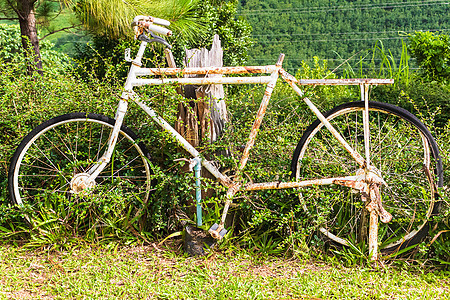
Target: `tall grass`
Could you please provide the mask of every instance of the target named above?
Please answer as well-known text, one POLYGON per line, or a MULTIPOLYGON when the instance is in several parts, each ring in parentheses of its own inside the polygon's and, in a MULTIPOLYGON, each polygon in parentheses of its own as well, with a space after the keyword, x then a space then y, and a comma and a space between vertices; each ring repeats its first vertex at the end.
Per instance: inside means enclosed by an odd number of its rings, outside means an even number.
POLYGON ((406 43, 402 39, 402 49, 400 58, 398 60, 393 56, 391 51, 384 48, 382 41, 377 41, 372 51, 372 58, 371 63, 374 69, 377 70, 377 77, 382 78, 382 77, 395 79, 394 86, 398 86, 400 84, 407 86, 410 81, 410 74, 409 63, 410 57, 408 54, 407 47, 406 43), (381 62, 377 64, 376 62, 376 58, 381 58, 381 62))

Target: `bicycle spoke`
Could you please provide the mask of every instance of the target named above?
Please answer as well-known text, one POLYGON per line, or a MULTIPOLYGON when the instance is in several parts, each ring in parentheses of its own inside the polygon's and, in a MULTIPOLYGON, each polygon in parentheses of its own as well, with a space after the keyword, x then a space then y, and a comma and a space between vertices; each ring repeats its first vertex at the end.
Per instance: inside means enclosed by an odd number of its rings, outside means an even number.
MULTIPOLYGON (((424 162, 429 165, 430 159, 427 141, 422 132, 415 125, 418 121, 405 120, 411 116, 388 104, 371 104, 378 107, 369 109, 370 135, 370 150, 371 164, 376 167, 387 184, 380 190, 382 204, 394 217, 390 223, 380 225, 382 249, 392 251, 398 248, 405 235, 410 240, 417 234, 427 234, 423 229, 434 207, 434 195, 423 167, 424 162)), ((306 180, 316 178, 328 178, 343 175, 354 175, 359 167, 345 151, 337 150, 342 148, 321 123, 317 121, 307 130, 308 138, 302 137, 304 144, 300 146, 297 167, 297 180, 306 180)), ((329 208, 320 215, 323 220, 323 232, 339 244, 342 240, 352 244, 354 236, 359 243, 367 234, 367 220, 368 216, 365 212, 365 203, 355 195, 353 189, 340 187, 341 195, 330 203, 317 204, 329 208)), ((364 103, 349 103, 339 106, 326 117, 333 126, 355 151, 363 151, 364 147, 362 116, 364 103)), ((322 186, 317 192, 317 201, 325 201, 330 193, 334 194, 335 186, 322 186)), ((403 243, 401 247, 406 247, 409 243, 403 243)), ((301 198, 302 204, 306 202, 301 198)))
MULTIPOLYGON (((18 186, 12 191, 16 202, 20 204, 27 202, 31 203, 35 200, 50 199, 55 195, 62 195, 68 199, 77 193, 84 193, 104 199, 113 198, 119 196, 124 199, 130 198, 131 203, 140 205, 141 201, 146 201, 150 190, 150 173, 145 152, 135 141, 134 134, 127 129, 120 131, 114 150, 115 153, 105 168, 92 184, 84 185, 83 181, 88 179, 87 170, 99 162, 100 157, 107 148, 110 133, 114 125, 114 121, 103 116, 80 113, 73 113, 55 118, 41 125, 40 129, 32 136, 27 136, 22 143, 26 143, 30 145, 21 147, 27 152, 15 162, 14 172, 18 186), (138 191, 139 197, 135 194, 132 191, 138 191)), ((62 200, 56 196, 55 201, 62 200)))

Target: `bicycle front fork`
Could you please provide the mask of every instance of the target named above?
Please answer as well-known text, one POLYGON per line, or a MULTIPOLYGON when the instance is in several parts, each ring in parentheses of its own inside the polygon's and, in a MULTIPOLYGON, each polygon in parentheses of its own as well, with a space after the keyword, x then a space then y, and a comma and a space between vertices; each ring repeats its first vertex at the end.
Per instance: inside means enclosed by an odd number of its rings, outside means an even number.
POLYGON ((86 180, 87 185, 92 185, 95 181, 96 177, 103 171, 110 161, 116 144, 118 139, 119 134, 128 106, 128 102, 122 99, 120 99, 117 110, 116 109, 115 119, 116 121, 112 131, 108 139, 108 143, 107 148, 104 154, 100 158, 97 163, 94 164, 87 172, 90 176, 86 180))

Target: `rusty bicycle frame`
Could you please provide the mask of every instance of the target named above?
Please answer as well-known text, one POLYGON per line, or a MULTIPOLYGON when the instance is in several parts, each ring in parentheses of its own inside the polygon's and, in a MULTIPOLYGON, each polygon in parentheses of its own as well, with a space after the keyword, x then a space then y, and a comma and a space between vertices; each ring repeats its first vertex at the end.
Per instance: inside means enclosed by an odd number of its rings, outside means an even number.
MULTIPOLYGON (((393 79, 316 79, 298 80, 283 69, 282 64, 285 54, 281 54, 275 65, 257 66, 181 68, 143 68, 141 61, 148 42, 142 40, 139 50, 134 60, 128 59, 131 63, 124 89, 115 116, 116 121, 109 141, 107 150, 98 163, 91 171, 86 183, 93 182, 110 161, 127 108, 129 99, 133 101, 141 108, 158 124, 173 136, 184 149, 216 178, 222 184, 227 187, 226 200, 219 225, 209 231, 214 238, 221 239, 220 231, 223 229, 228 210, 234 196, 239 191, 249 191, 275 189, 300 188, 315 185, 325 185, 336 184, 359 190, 370 214, 369 237, 369 246, 370 256, 375 261, 378 257, 378 219, 387 224, 393 217, 382 207, 380 195, 380 186, 385 183, 376 170, 371 165, 369 147, 368 93, 371 85, 384 85, 394 83, 393 79), (209 161, 201 157, 199 152, 167 122, 150 107, 143 103, 133 90, 135 86, 152 85, 163 85, 165 84, 198 85, 223 84, 267 84, 266 89, 237 169, 237 175, 233 179, 219 171, 217 167, 209 161), (357 174, 342 177, 330 178, 320 178, 313 180, 282 182, 278 181, 243 184, 240 178, 245 167, 269 102, 273 90, 279 77, 286 81, 308 106, 311 110, 360 166, 357 174), (309 98, 305 97, 298 85, 359 85, 361 93, 361 100, 365 102, 365 108, 363 114, 364 140, 365 151, 364 156, 353 149, 330 123, 312 102, 309 98), (269 74, 269 76, 223 77, 205 77, 210 74, 269 74), (182 76, 185 75, 206 75, 202 78, 180 77, 168 78, 164 76, 182 76)), ((322 228, 320 230, 330 237, 331 233, 322 228)), ((347 244, 346 240, 341 240, 342 244, 347 244)), ((341 239, 333 235, 334 239, 341 239)))

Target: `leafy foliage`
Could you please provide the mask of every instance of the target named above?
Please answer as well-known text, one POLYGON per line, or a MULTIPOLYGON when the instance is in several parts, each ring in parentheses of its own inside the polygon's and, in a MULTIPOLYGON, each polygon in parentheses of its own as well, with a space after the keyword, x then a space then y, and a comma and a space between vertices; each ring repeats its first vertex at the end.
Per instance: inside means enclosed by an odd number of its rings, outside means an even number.
POLYGON ((415 34, 411 35, 409 39, 410 41, 409 48, 412 54, 416 59, 422 70, 422 73, 425 78, 429 80, 450 80, 450 36, 445 34, 436 34, 432 32, 416 32, 415 34))
MULTIPOLYGON (((25 54, 21 44, 20 30, 18 25, 12 25, 0 24, 0 61, 4 63, 16 63, 26 69, 26 65, 22 63, 29 59, 25 54)), ((55 71, 56 67, 62 70, 70 65, 70 60, 68 56, 62 53, 52 50, 53 46, 51 42, 45 40, 40 43, 41 53, 44 62, 43 66, 45 71, 55 71)))
POLYGON ((14 58, 16 56, 22 52, 21 48, 20 39, 20 31, 18 27, 13 25, 0 24, 0 57, 5 61, 12 61, 14 58))
POLYGON ((112 39, 106 36, 93 36, 92 41, 88 44, 78 48, 74 58, 77 63, 77 72, 80 74, 90 74, 98 78, 103 78, 103 80, 115 80, 118 78, 124 78, 129 68, 128 64, 124 59, 124 52, 126 48, 131 48, 134 54, 138 51, 139 43, 130 39, 112 39))

